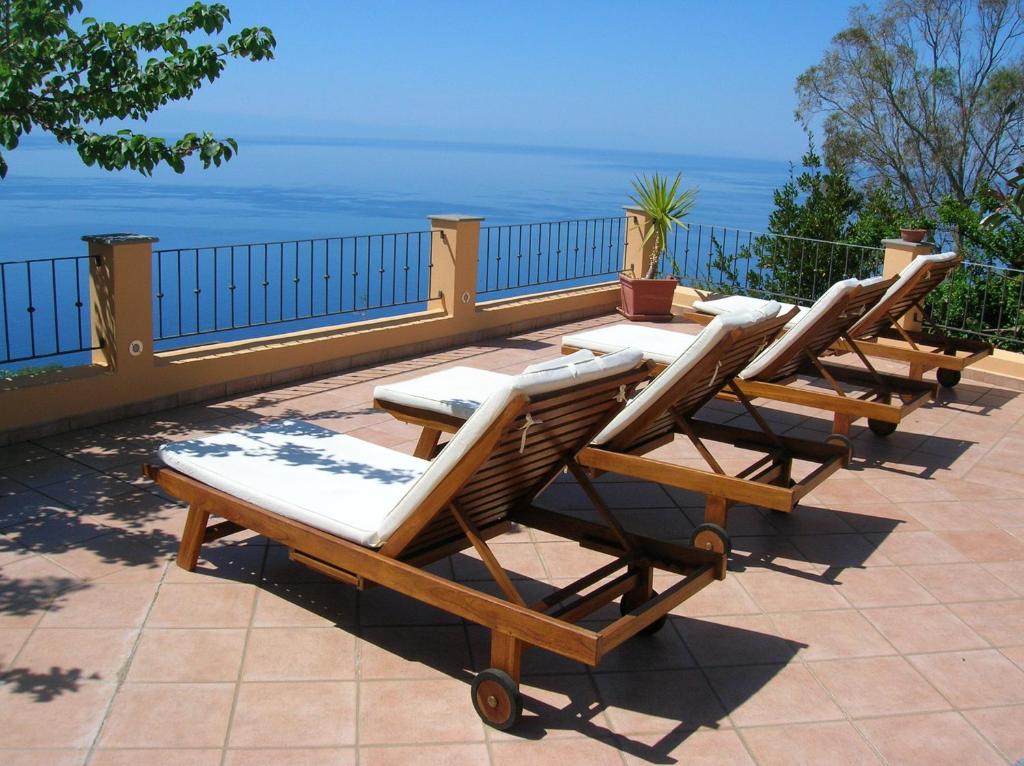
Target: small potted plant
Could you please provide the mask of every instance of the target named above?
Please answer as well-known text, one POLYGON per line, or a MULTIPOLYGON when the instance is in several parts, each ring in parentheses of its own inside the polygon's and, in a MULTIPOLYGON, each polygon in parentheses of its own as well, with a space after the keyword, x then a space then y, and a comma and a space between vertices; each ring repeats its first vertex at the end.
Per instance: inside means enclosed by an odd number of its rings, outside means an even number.
POLYGON ((919 243, 923 241, 929 236, 934 225, 934 221, 926 216, 913 216, 904 218, 900 227, 900 236, 904 241, 912 243, 919 243))
POLYGON ((697 192, 696 188, 680 189, 681 173, 671 182, 668 177, 655 173, 651 178, 640 176, 631 181, 636 195, 631 195, 631 201, 649 218, 649 227, 643 238, 644 245, 653 240, 653 258, 645 275, 620 273, 621 304, 618 310, 627 319, 641 321, 670 321, 673 295, 678 282, 676 276, 658 278, 659 268, 663 258, 670 259, 675 272, 675 260, 668 251, 669 238, 675 227, 688 228, 682 219, 694 208, 697 192))

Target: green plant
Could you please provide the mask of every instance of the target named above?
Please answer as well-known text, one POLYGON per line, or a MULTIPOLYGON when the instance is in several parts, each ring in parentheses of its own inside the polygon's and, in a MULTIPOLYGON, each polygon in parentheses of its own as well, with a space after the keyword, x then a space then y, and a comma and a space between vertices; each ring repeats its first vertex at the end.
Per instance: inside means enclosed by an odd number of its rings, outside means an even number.
POLYGON ((657 273, 662 256, 669 256, 667 249, 669 236, 675 227, 688 228, 682 219, 691 212, 696 200, 697 188, 680 190, 681 173, 677 174, 672 182, 665 176, 656 173, 649 178, 645 175, 635 178, 632 182, 635 193, 630 199, 650 218, 650 226, 643 239, 644 245, 654 239, 654 255, 645 278, 653 278, 657 273))
MULTIPOLYGON (((0 148, 15 150, 21 137, 36 128, 51 134, 61 143, 75 146, 83 162, 109 170, 130 168, 148 175, 161 163, 180 173, 185 170, 185 158, 196 154, 204 167, 221 164, 238 151, 236 142, 229 138, 221 140, 208 133, 187 133, 176 141, 140 134, 126 128, 96 132, 106 121, 143 120, 169 102, 187 100, 206 82, 213 83, 221 74, 229 59, 271 60, 276 42, 270 29, 263 27, 246 28, 222 42, 197 44, 199 35, 218 36, 231 18, 225 5, 197 2, 161 23, 119 24, 86 18, 72 20, 82 9, 82 0, 0 0, 0 148)), ((0 152, 0 179, 6 175, 7 166, 0 152)))

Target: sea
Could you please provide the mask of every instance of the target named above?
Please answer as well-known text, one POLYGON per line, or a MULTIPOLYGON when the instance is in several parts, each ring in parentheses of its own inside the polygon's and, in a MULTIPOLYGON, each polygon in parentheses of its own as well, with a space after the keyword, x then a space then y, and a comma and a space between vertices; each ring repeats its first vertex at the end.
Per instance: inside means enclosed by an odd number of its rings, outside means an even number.
POLYGON ((0 261, 82 255, 82 235, 125 232, 157 236, 160 248, 172 249, 423 230, 430 215, 455 213, 483 216, 487 225, 531 223, 617 215, 630 202, 631 180, 641 174, 682 173, 684 186, 700 190, 690 221, 760 232, 766 227, 774 190, 787 181, 788 162, 627 150, 343 138, 239 137, 239 155, 220 167, 204 170, 197 164, 181 176, 163 168, 150 177, 127 171, 109 172, 84 166, 73 149, 35 135, 5 154, 11 169, 0 184, 0 261))
MULTIPOLYGON (((277 315, 307 318, 275 327, 288 331, 397 313, 396 303, 415 311, 426 292, 426 271, 392 274, 386 248, 407 240, 372 239, 360 289, 348 293, 341 287, 363 254, 325 239, 427 230, 431 214, 481 215, 486 227, 620 217, 637 176, 681 173, 683 186, 698 189, 690 222, 748 232, 764 231, 773 205, 773 192, 788 180, 788 162, 625 150, 355 138, 238 137, 240 152, 228 164, 206 170, 196 165, 180 176, 165 168, 148 177, 130 171, 110 172, 84 166, 73 149, 34 135, 6 155, 10 169, 0 191, 0 369, 16 370, 41 364, 82 364, 89 352, 48 356, 50 350, 85 348, 89 338, 86 273, 69 261, 22 266, 11 262, 84 256, 83 234, 132 233, 157 237, 156 250, 174 251, 154 267, 168 279, 152 286, 157 349, 260 336, 277 315), (249 283, 232 285, 223 277, 236 267, 247 272, 249 283), (337 294, 312 289, 327 273, 339 290, 337 294), (308 299, 297 287, 293 296, 282 284, 310 285, 308 299), (280 292, 260 288, 260 282, 277 284, 280 292)), ((511 273, 506 246, 502 297, 535 289, 517 287, 524 272, 511 273)), ((480 256, 499 278, 500 236, 480 256)), ((557 226, 555 236, 570 236, 568 224, 557 226)), ((526 283, 538 278, 526 260, 526 283)), ((602 228, 599 241, 613 245, 602 228)))

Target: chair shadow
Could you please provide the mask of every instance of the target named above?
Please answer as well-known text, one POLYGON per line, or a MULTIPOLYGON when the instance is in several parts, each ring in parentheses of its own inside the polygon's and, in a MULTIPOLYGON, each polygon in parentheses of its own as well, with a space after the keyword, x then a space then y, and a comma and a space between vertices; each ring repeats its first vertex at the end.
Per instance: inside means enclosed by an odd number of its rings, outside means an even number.
MULTIPOLYGON (((656 763, 675 763, 670 753, 697 729, 719 727, 724 719, 765 685, 806 645, 774 635, 673 615, 656 635, 634 637, 613 651, 596 669, 535 647, 524 650, 522 662, 523 717, 510 734, 520 739, 540 740, 559 730, 610 743, 622 752, 656 763), (729 680, 723 693, 712 684, 700 663, 695 665, 683 635, 700 625, 705 643, 743 647, 743 678, 729 680), (602 720, 609 710, 614 714, 651 717, 670 722, 670 729, 653 744, 617 732, 602 720), (565 698, 565 704, 550 701, 565 698)), ((359 593, 360 627, 338 625, 343 630, 355 630, 362 640, 409 663, 420 663, 442 675, 466 683, 466 695, 474 675, 489 666, 489 630, 382 587, 359 593), (426 641, 408 635, 415 629, 435 631, 446 640, 426 641)), ((263 584, 279 597, 337 623, 335 606, 326 600, 316 601, 305 596, 302 589, 263 584)), ((509 575, 528 601, 553 592, 555 588, 509 569, 509 575)), ((498 592, 493 583, 468 579, 476 576, 476 560, 462 555, 467 560, 454 566, 462 575, 460 583, 494 595, 498 592)), ((619 615, 615 603, 593 615, 601 619, 585 623, 596 630, 619 615)))

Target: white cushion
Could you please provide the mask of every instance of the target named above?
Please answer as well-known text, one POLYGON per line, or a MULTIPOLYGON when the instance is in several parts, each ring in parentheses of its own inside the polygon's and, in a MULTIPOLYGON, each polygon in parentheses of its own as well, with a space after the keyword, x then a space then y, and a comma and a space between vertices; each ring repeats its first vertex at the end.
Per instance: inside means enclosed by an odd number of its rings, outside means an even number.
POLYGON ((696 335, 628 323, 621 323, 602 327, 579 333, 563 336, 561 345, 583 349, 605 354, 632 347, 642 350, 645 358, 661 364, 671 364, 695 341, 696 335))
POLYGON ((399 382, 375 387, 374 400, 407 406, 464 420, 469 418, 491 394, 512 384, 515 376, 469 367, 458 366, 399 382))
MULTIPOLYGON (((820 320, 832 312, 840 301, 861 284, 861 280, 850 278, 835 283, 821 296, 799 320, 790 331, 780 337, 752 361, 738 376, 743 379, 754 379, 771 365, 781 358, 786 358, 803 348, 806 336, 815 332, 820 320)), ((868 282, 876 282, 878 278, 871 278, 868 282)))
POLYGON ((905 286, 908 282, 916 277, 919 272, 936 264, 948 262, 957 258, 957 252, 949 252, 919 256, 913 259, 901 270, 897 279, 887 290, 880 300, 851 328, 850 333, 852 337, 857 337, 859 329, 875 322, 889 311, 889 303, 905 286))
POLYGON ((160 455, 168 466, 234 496, 271 511, 365 546, 378 546, 386 537, 382 530, 395 528, 405 519, 394 517, 398 502, 427 470, 430 462, 304 422, 284 421, 162 446, 160 455))
MULTIPOLYGON (((691 305, 696 311, 714 316, 741 311, 758 310, 770 301, 738 294, 711 300, 697 300, 691 305)), ((796 308, 798 313, 784 326, 787 330, 793 327, 809 309, 805 307, 779 301, 780 313, 784 314, 796 308)))
POLYGON ((159 450, 166 465, 243 500, 362 545, 379 548, 427 500, 518 394, 534 395, 597 380, 633 369, 643 361, 640 352, 630 350, 580 364, 570 364, 517 376, 486 399, 435 460, 429 462, 304 422, 284 421, 167 445, 159 450))
MULTIPOLYGON (((716 317, 695 337, 682 354, 673 360, 671 364, 623 408, 618 414, 592 441, 597 445, 606 444, 652 407, 665 390, 674 385, 707 355, 718 351, 721 343, 733 330, 747 327, 753 324, 778 315, 780 311, 780 304, 770 301, 753 310, 737 312, 716 317)), ((671 331, 648 328, 660 333, 675 334, 671 331)))

